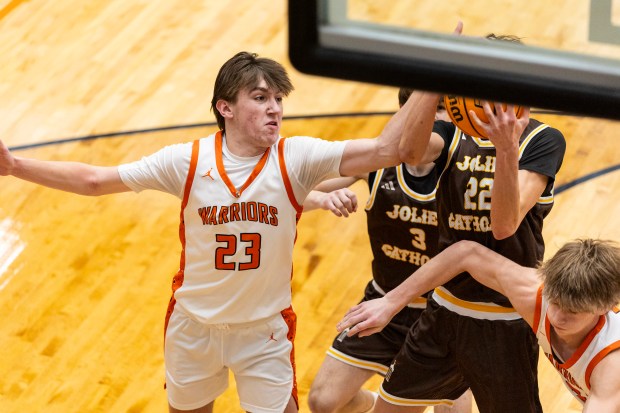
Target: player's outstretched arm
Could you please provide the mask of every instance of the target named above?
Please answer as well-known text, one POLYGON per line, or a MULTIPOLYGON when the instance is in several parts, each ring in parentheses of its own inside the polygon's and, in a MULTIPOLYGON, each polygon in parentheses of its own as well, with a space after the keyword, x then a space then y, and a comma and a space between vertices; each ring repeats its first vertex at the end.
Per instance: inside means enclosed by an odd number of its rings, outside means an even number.
POLYGON ((590 395, 584 406, 583 413, 613 412, 620 412, 620 375, 617 374, 620 369, 620 351, 615 350, 602 359, 592 372, 590 379, 590 395))
MULTIPOLYGON (((434 121, 441 95, 436 93, 420 91, 414 91, 409 98, 407 104, 411 109, 406 112, 407 115, 405 124, 399 145, 399 156, 401 161, 413 165, 417 165, 424 164, 435 161, 440 154, 445 142, 439 135, 432 133, 434 121)), ((463 24, 460 20, 453 31, 453 35, 460 36, 463 30, 463 24)))
POLYGON ((11 176, 48 187, 78 194, 94 196, 127 191, 131 190, 121 180, 117 167, 107 167, 95 166, 76 162, 44 161, 14 156, 8 149, 6 145, 0 139, 0 176, 11 176))
POLYGON ((462 272, 468 272, 479 282, 507 296, 515 308, 531 326, 533 322, 535 307, 536 292, 540 284, 536 270, 531 268, 524 268, 478 243, 470 241, 460 241, 443 251, 425 264, 400 285, 380 299, 367 301, 351 308, 337 326, 338 331, 348 330, 348 335, 366 336, 381 331, 393 316, 415 298, 445 283, 462 272))

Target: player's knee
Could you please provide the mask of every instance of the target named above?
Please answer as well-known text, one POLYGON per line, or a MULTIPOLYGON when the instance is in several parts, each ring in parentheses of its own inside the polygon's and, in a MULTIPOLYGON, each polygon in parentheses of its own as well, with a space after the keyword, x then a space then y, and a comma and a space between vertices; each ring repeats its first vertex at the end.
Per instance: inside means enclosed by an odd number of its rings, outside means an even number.
POLYGON ((330 396, 329 392, 325 391, 325 389, 321 386, 317 386, 313 385, 309 393, 308 398, 308 403, 311 413, 331 413, 335 411, 337 407, 337 400, 330 396))

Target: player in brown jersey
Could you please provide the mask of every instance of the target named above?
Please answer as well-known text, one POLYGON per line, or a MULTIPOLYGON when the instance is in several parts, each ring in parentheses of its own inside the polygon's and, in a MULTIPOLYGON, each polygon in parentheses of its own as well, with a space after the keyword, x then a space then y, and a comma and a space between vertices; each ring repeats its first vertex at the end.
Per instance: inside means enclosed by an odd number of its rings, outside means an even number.
MULTIPOLYGON (((357 208, 357 197, 348 187, 359 179, 364 179, 369 185, 370 194, 366 204, 368 235, 373 254, 372 273, 373 278, 366 287, 362 302, 381 297, 396 287, 437 253, 438 234, 435 195, 437 181, 446 161, 446 156, 424 165, 412 166, 404 163, 395 167, 386 168, 356 177, 331 179, 317 186, 326 193, 313 191, 304 202, 304 210, 322 208, 346 216, 357 208)), ((410 303, 396 315, 382 332, 368 337, 349 337, 344 334, 335 337, 310 390, 308 402, 312 413, 342 412, 355 413, 367 412, 373 407, 376 394, 361 388, 374 374, 384 375, 404 342, 410 328, 426 306, 426 298, 420 297, 410 303)), ((471 413, 471 395, 468 391, 452 407, 438 406, 435 413, 471 413)), ((449 120, 443 102, 437 104, 435 119, 449 120)), ((399 103, 402 108, 413 90, 402 87, 399 91, 399 103)))
POLYGON ((614 242, 594 239, 582 239, 566 243, 548 260, 536 269, 519 265, 474 241, 461 241, 448 247, 398 287, 379 299, 362 303, 349 310, 337 328, 342 331, 350 327, 351 333, 366 337, 386 325, 390 317, 412 300, 426 291, 444 283, 465 270, 481 283, 505 295, 535 332, 541 349, 563 380, 566 387, 583 406, 583 412, 620 412, 620 350, 620 311, 617 307, 620 297, 620 249, 614 242))
MULTIPOLYGON (((437 195, 440 251, 461 239, 477 241, 523 266, 534 267, 543 257, 542 221, 553 205, 553 184, 565 152, 565 140, 560 132, 529 117, 529 109, 525 109, 521 118, 516 118, 512 106, 484 104, 489 123, 476 122, 491 139, 484 140, 465 135, 452 124, 434 120, 435 109, 440 96, 434 93, 414 92, 410 99, 415 108, 410 114, 401 141, 401 160, 413 164, 427 163, 448 151, 447 167, 440 179, 437 195)), ((421 412, 427 406, 454 399, 471 387, 480 412, 536 412, 542 410, 538 396, 537 373, 538 350, 535 335, 504 296, 478 283, 466 272, 433 292, 426 309, 412 330, 382 385, 375 411, 421 412)))

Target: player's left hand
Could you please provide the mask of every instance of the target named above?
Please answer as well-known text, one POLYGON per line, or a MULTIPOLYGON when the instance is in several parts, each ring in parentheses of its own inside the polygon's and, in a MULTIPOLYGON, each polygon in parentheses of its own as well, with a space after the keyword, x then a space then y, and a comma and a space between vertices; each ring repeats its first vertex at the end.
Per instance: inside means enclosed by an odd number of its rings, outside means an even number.
POLYGON ((349 214, 357 211, 358 202, 356 194, 348 188, 344 188, 325 193, 321 197, 320 204, 322 209, 331 211, 335 215, 339 217, 348 217, 349 214))

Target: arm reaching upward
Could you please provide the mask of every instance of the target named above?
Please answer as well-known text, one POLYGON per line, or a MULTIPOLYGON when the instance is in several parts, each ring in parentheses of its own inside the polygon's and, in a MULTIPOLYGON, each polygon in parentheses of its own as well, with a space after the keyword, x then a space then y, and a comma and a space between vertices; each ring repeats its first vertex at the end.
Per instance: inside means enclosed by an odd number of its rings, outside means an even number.
POLYGON ((355 139, 348 141, 344 150, 340 167, 340 175, 345 176, 352 176, 359 175, 384 168, 400 164, 399 145, 408 114, 415 108, 411 98, 408 100, 392 117, 386 125, 379 136, 373 139, 355 139))
MULTIPOLYGON (((414 91, 409 98, 408 103, 413 109, 408 111, 398 150, 401 161, 413 165, 417 165, 424 164, 435 161, 440 155, 444 145, 443 139, 438 135, 432 132, 436 114, 441 95, 435 93, 419 91, 414 91)), ((461 35, 463 28, 463 24, 460 20, 452 33, 457 36, 461 35)))
POLYGON ((434 122, 440 95, 434 93, 414 91, 409 99, 409 103, 416 109, 409 111, 399 146, 399 155, 402 161, 412 165, 416 165, 423 164, 435 161, 439 157, 444 145, 443 139, 437 134, 433 132, 433 126, 434 122))
POLYGON ((488 101, 483 101, 483 107, 489 123, 482 122, 472 110, 470 114, 479 128, 483 129, 496 149, 496 167, 491 198, 491 218, 493 235, 497 239, 504 239, 514 234, 527 213, 535 204, 546 187, 548 178, 541 174, 525 170, 519 170, 519 140, 529 121, 529 108, 525 108, 520 118, 516 117, 513 105, 504 105, 496 102, 493 109, 488 101))

